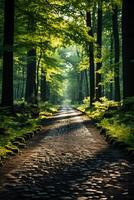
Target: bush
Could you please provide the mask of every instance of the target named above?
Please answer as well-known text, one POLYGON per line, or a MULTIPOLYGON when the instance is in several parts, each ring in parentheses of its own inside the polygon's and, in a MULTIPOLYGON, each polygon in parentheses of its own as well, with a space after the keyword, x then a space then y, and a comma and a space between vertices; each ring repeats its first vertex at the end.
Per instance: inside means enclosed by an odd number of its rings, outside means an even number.
POLYGON ((98 126, 105 130, 109 136, 115 138, 117 141, 122 142, 127 145, 129 149, 134 150, 134 97, 128 98, 125 100, 123 106, 121 106, 121 103, 109 100, 107 98, 103 97, 98 101, 94 102, 94 106, 92 110, 87 107, 87 102, 78 107, 78 109, 85 112, 89 117, 97 122, 98 126))

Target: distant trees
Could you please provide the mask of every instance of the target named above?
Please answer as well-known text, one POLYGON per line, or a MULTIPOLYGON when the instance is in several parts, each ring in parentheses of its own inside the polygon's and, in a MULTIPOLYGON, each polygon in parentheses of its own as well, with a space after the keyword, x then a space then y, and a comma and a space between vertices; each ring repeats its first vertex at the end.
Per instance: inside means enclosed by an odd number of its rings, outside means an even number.
MULTIPOLYGON (((0 82, 0 91, 2 91, 1 104, 4 106, 9 106, 13 107, 14 100, 22 100, 30 104, 37 104, 38 100, 45 101, 59 102, 63 100, 65 96, 71 98, 72 103, 77 102, 81 103, 85 97, 90 96, 90 107, 93 107, 94 101, 99 100, 103 96, 119 101, 123 98, 134 96, 134 91, 130 88, 133 84, 133 59, 134 34, 133 29, 134 23, 129 14, 133 17, 133 12, 131 4, 123 0, 123 9, 118 1, 106 1, 101 0, 95 1, 69 1, 64 0, 60 3, 54 0, 42 2, 41 0, 28 1, 12 0, 0 1, 0 6, 4 4, 4 17, 0 12, 0 34, 2 39, 0 42, 1 53, 0 51, 0 74, 2 78, 0 82), (123 49, 123 61, 121 55, 122 47, 123 49), (120 39, 124 39, 121 47, 120 39), (3 70, 1 68, 3 55, 3 70), (123 64, 123 76, 121 69, 123 64), (13 55, 13 45, 15 47, 13 55), (15 30, 14 27, 14 18, 15 20, 15 30), (122 22, 122 30, 121 27, 121 20, 122 22), (4 31, 1 30, 4 26, 4 31), (66 89, 66 96, 64 94, 66 89), (122 13, 123 17, 121 18, 122 13), (3 40, 3 49, 2 47, 3 40)), ((2 6, 0 8, 3 10, 2 6)))

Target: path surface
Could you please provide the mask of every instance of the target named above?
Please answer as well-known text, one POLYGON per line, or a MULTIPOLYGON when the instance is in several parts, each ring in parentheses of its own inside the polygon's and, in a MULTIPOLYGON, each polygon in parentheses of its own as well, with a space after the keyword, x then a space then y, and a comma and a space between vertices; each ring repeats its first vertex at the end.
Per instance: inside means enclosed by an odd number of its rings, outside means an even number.
POLYGON ((113 199, 120 200, 134 200, 134 164, 126 160, 124 155, 118 150, 108 145, 103 138, 92 124, 90 120, 79 112, 68 108, 69 109, 64 109, 48 121, 47 125, 43 128, 41 133, 28 142, 27 148, 23 149, 21 153, 7 161, 0 172, 0 199, 3 200, 36 200, 82 200, 92 199, 95 200, 109 200, 113 199))

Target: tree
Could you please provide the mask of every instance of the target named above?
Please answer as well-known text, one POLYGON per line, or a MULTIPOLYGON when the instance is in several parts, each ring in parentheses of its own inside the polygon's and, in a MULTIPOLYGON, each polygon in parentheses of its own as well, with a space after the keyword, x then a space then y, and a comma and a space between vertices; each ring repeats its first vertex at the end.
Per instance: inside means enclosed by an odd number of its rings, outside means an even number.
POLYGON ((36 81, 35 83, 36 79, 36 50, 34 47, 28 51, 28 55, 27 70, 26 88, 26 90, 25 99, 27 103, 37 103, 35 95, 36 93, 36 81))
MULTIPOLYGON (((90 84, 90 107, 92 107, 93 101, 94 103, 95 93, 95 79, 94 64, 94 49, 93 42, 90 42, 89 45, 89 66, 90 64, 89 68, 90 84)), ((89 36, 93 37, 92 27, 91 20, 91 13, 89 10, 86 14, 87 27, 89 28, 89 33, 88 31, 89 36)))
POLYGON ((120 53, 119 38, 118 22, 118 7, 117 5, 113 5, 112 23, 113 29, 114 45, 114 65, 115 63, 114 72, 114 84, 115 82, 114 95, 115 101, 120 101, 120 82, 119 67, 119 61, 120 53))
POLYGON ((134 45, 134 19, 133 21, 134 14, 132 2, 133 1, 123 0, 122 17, 122 31, 123 45, 122 43, 123 51, 123 96, 124 100, 125 98, 134 96, 134 88, 133 90, 134 82, 134 55, 133 51, 134 45))
MULTIPOLYGON (((35 42, 31 41, 30 48, 28 49, 27 58, 27 73, 26 86, 26 90, 25 99, 27 103, 37 103, 36 84, 36 46, 35 48, 34 43, 35 42)), ((32 16, 33 15, 29 16, 28 17, 28 29, 29 33, 33 34, 34 32, 35 34, 36 27, 35 18, 34 20, 34 15, 32 16)))
POLYGON ((96 100, 100 100, 98 99, 102 96, 101 93, 101 75, 100 70, 102 66, 102 60, 101 62, 102 53, 102 49, 101 51, 102 45, 102 2, 99 0, 98 3, 98 14, 97 29, 97 46, 98 44, 97 49, 97 58, 98 60, 96 66, 96 100))
POLYGON ((4 32, 3 49, 3 74, 2 91, 2 105, 5 106, 13 106, 13 53, 14 35, 14 18, 15 4, 15 0, 5 0, 4 18, 5 19, 4 24, 4 32))
POLYGON ((41 72, 41 78, 40 93, 40 97, 43 102, 44 100, 44 102, 49 100, 49 87, 48 83, 46 79, 46 73, 43 69, 42 67, 41 72))

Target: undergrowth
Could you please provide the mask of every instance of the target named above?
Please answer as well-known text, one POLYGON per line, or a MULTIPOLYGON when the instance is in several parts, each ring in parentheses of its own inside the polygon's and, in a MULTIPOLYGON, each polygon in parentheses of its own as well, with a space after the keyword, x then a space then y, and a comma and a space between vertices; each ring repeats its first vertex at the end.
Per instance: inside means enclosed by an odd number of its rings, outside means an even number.
POLYGON ((99 100, 101 101, 96 101, 92 109, 89 108, 89 97, 83 100, 83 104, 78 107, 79 110, 86 113, 91 119, 95 121, 98 126, 101 127, 106 130, 107 134, 111 137, 120 142, 122 142, 127 145, 127 148, 131 150, 134 150, 134 97, 128 98, 124 101, 123 105, 121 105, 121 103, 110 100, 104 97, 99 100))
POLYGON ((46 119, 58 110, 58 106, 55 106, 47 102, 43 103, 42 103, 38 106, 34 105, 18 104, 14 105, 14 111, 11 113, 8 108, 1 108, 0 106, 0 114, 1 112, 0 119, 0 163, 2 158, 4 158, 8 155, 14 155, 12 154, 19 152, 18 147, 22 147, 25 146, 25 139, 27 139, 26 133, 30 133, 28 134, 31 135, 35 132, 35 129, 37 131, 39 126, 42 124, 42 120, 46 119))

